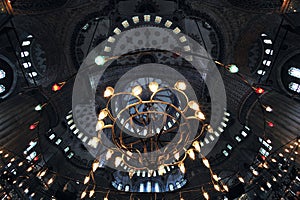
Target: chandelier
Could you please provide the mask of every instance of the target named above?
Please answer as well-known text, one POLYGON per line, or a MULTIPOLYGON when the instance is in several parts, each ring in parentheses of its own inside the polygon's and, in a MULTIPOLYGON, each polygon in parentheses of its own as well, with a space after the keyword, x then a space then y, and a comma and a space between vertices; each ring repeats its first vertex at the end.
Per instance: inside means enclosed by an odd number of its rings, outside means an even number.
POLYGON ((159 175, 163 175, 165 166, 177 165, 183 173, 185 172, 184 161, 188 156, 194 160, 196 157, 195 152, 200 153, 200 144, 198 140, 203 134, 208 125, 204 123, 205 117, 204 113, 201 111, 200 106, 196 101, 190 101, 188 97, 185 93, 186 85, 184 81, 179 81, 172 87, 164 87, 160 88, 158 82, 150 82, 148 86, 137 85, 133 87, 131 92, 123 92, 115 93, 114 88, 108 86, 104 92, 104 96, 107 100, 106 107, 101 110, 98 116, 97 128, 99 141, 103 141, 101 136, 104 134, 111 134, 111 140, 116 148, 109 148, 106 154, 106 160, 111 159, 114 155, 114 164, 116 168, 123 162, 125 169, 132 173, 142 170, 152 171, 157 169, 159 175), (119 110, 110 110, 110 104, 114 98, 126 95, 130 96, 127 106, 119 110), (200 122, 201 127, 199 133, 194 134, 190 133, 190 120, 195 120, 200 122), (167 144, 172 143, 172 145, 164 145, 167 144), (151 152, 155 152, 154 156, 151 152), (179 100, 181 105, 178 104, 179 100))
POLYGON ((101 108, 98 114, 98 120, 96 126, 97 137, 94 137, 95 142, 100 144, 106 147, 106 152, 101 154, 102 157, 96 157, 89 175, 85 177, 84 184, 87 184, 99 166, 100 160, 104 159, 106 163, 110 163, 115 169, 127 172, 130 179, 136 174, 147 171, 148 177, 155 176, 162 176, 167 172, 166 168, 179 168, 182 173, 186 173, 185 160, 187 159, 196 160, 198 156, 205 167, 209 169, 211 179, 215 189, 222 192, 228 191, 228 187, 221 182, 216 174, 212 171, 209 161, 201 152, 201 140, 205 134, 213 133, 213 129, 210 125, 206 123, 206 117, 201 109, 201 105, 195 100, 190 100, 186 92, 187 88, 187 84, 183 81, 178 80, 172 87, 158 84, 160 83, 153 81, 144 85, 142 84, 133 86, 129 91, 116 92, 114 88, 109 86, 105 89, 103 96, 106 100, 105 107, 101 108), (112 109, 112 105, 117 103, 116 98, 128 96, 126 107, 112 109))

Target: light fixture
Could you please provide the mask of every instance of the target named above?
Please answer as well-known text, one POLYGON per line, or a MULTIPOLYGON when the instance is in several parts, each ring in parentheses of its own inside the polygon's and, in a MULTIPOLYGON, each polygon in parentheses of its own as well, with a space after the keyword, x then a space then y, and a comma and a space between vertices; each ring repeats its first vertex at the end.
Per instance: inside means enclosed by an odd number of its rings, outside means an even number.
POLYGON ((107 87, 104 93, 104 97, 107 98, 113 95, 114 93, 114 89, 111 87, 107 87))
POLYGON ((188 104, 189 108, 190 108, 196 111, 200 111, 200 108, 198 103, 194 101, 190 101, 188 104))
POLYGON ((95 59, 95 63, 100 66, 103 66, 104 65, 106 61, 106 57, 104 56, 97 56, 95 59))
POLYGON ((89 174, 88 176, 86 176, 84 180, 84 184, 87 184, 89 182, 90 178, 89 174))
POLYGON ((154 93, 157 92, 157 91, 159 87, 158 83, 156 82, 151 82, 150 81, 149 86, 150 91, 154 93))
POLYGON ((183 91, 186 90, 187 87, 185 82, 183 81, 179 81, 175 83, 174 87, 179 90, 183 91))
POLYGON ((235 64, 230 64, 232 65, 227 66, 227 70, 228 69, 230 73, 236 73, 240 70, 239 69, 235 64))
POLYGON ((139 86, 135 86, 132 90, 132 94, 136 96, 140 95, 141 94, 143 90, 141 86, 137 85, 139 86))
MULTIPOLYGON (((196 151, 205 166, 210 170, 210 174, 215 181, 219 182, 217 175, 212 172, 208 159, 201 154, 201 147, 199 138, 204 135, 205 129, 212 129, 212 127, 204 123, 205 115, 200 109, 199 103, 194 100, 189 101, 189 97, 185 92, 187 86, 184 81, 177 81, 173 87, 163 86, 162 88, 157 82, 153 81, 143 85, 134 85, 124 91, 116 92, 113 87, 106 87, 103 95, 106 99, 107 103, 101 108, 97 119, 96 130, 98 134, 99 143, 108 148, 101 155, 106 161, 106 163, 112 164, 113 167, 122 168, 127 171, 130 179, 136 174, 143 172, 148 172, 148 176, 152 176, 153 172, 161 176, 165 174, 167 169, 177 167, 183 174, 186 173, 185 161, 188 157, 196 161, 196 151), (146 159, 142 156, 145 156, 149 153, 146 148, 141 148, 141 145, 136 145, 140 141, 139 137, 151 135, 165 135, 170 134, 169 129, 177 128, 182 139, 176 142, 176 147, 166 147, 171 149, 163 150, 169 154, 161 156, 152 163, 153 169, 143 165, 146 159), (128 96, 134 101, 129 100, 124 107, 120 104, 117 109, 113 110, 114 108, 109 103, 118 98, 123 99, 123 95, 128 96), (203 127, 196 130, 196 135, 193 133, 186 133, 184 126, 190 123, 191 125, 193 120, 197 125, 203 127), (171 94, 179 94, 181 106, 171 100, 169 101, 165 94, 171 94), (101 136, 109 133, 113 139, 109 138, 115 147, 108 146, 107 142, 103 142, 101 136), (133 139, 138 138, 137 143, 130 140, 123 140, 125 131, 127 135, 133 135, 133 139), (158 110, 167 106, 172 112, 165 110, 158 110), (163 120, 158 123, 154 121, 161 118, 163 120), (143 128, 149 124, 151 124, 151 128, 143 128), (162 93, 164 98, 159 98, 162 93), (117 128, 113 127, 116 125, 120 126, 117 128)), ((83 181, 85 185, 93 178, 93 174, 99 165, 99 156, 93 164, 92 169, 83 181)), ((81 194, 85 196, 88 190, 87 189, 81 194)), ((219 191, 223 190, 225 186, 219 187, 219 191)), ((207 200, 209 198, 206 192, 207 200)), ((146 140, 149 144, 151 141, 146 140)), ((152 142, 157 143, 157 141, 152 142)))

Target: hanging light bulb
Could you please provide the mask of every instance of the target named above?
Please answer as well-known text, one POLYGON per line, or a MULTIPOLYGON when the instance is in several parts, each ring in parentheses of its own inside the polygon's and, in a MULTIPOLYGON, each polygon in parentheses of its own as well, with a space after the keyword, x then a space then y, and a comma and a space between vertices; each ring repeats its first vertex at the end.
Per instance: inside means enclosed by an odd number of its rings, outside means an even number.
POLYGON ((87 194, 86 191, 83 191, 81 195, 81 199, 85 198, 86 194, 87 194))
POLYGON ((92 165, 92 171, 94 172, 98 169, 99 165, 99 161, 97 160, 95 160, 92 165))
POLYGON ((84 180, 84 184, 87 184, 89 182, 90 178, 89 174, 88 176, 86 176, 84 180))
POLYGON ((200 107, 198 103, 195 101, 192 101, 188 102, 189 109, 190 108, 196 111, 200 111, 200 107))
POLYGON ((107 196, 106 198, 105 196, 104 200, 108 200, 107 196))
POLYGON ((47 183, 49 185, 53 183, 54 179, 53 177, 49 179, 47 183))
POLYGON ((136 96, 140 95, 142 92, 143 91, 141 86, 137 85, 139 86, 135 86, 132 90, 132 94, 136 96))
POLYGON ((116 157, 115 160, 115 167, 117 167, 121 164, 122 160, 122 158, 120 157, 116 157))
POLYGON ((204 165, 208 168, 210 168, 210 166, 209 162, 207 158, 203 157, 202 160, 204 165))
POLYGON ((192 160, 195 160, 195 154, 193 150, 194 149, 189 149, 187 152, 187 153, 192 160))
POLYGON ((18 165, 19 167, 23 165, 23 162, 20 162, 18 165))
POLYGON ((45 170, 43 171, 37 176, 41 177, 45 176, 45 175, 47 171, 48 170, 45 170))
POLYGON ((220 191, 220 188, 218 184, 214 184, 214 187, 216 191, 220 191))
POLYGON ((100 114, 99 112, 98 120, 102 120, 106 118, 108 114, 107 110, 101 110, 100 114))
POLYGON ((107 87, 105 91, 104 92, 104 97, 107 98, 113 95, 114 93, 114 88, 111 87, 107 87))
POLYGON ((56 92, 60 90, 61 90, 61 86, 59 86, 56 82, 52 87, 52 91, 56 92))
POLYGON ((36 129, 37 125, 38 127, 39 121, 38 121, 34 123, 29 126, 29 129, 32 130, 36 129))
POLYGON ((32 171, 33 167, 31 166, 26 170, 28 172, 32 171))
POLYGON ((103 66, 104 65, 106 61, 106 57, 104 56, 97 56, 95 59, 95 63, 99 66, 103 66))
POLYGON ((151 82, 150 81, 149 86, 150 91, 154 93, 157 92, 158 88, 159 88, 159 84, 156 82, 151 82))
POLYGON ((184 163, 182 162, 178 164, 178 166, 181 172, 184 173, 185 173, 186 170, 185 169, 184 163))
POLYGON ((201 150, 199 141, 194 141, 192 144, 192 145, 198 153, 199 152, 201 151, 201 150))
POLYGON ((229 191, 229 189, 227 185, 223 185, 224 190, 227 192, 229 191))
POLYGON ((267 112, 272 112, 273 110, 270 106, 266 106, 265 109, 267 112))
POLYGON ((228 69, 230 73, 236 73, 240 70, 239 69, 235 64, 232 64, 228 66, 227 69, 228 69))
POLYGON ((183 81, 177 81, 174 86, 175 88, 182 91, 186 90, 187 87, 185 82, 183 81))
POLYGON ((267 121, 268 126, 270 127, 274 127, 274 123, 270 121, 267 121))
POLYGON ((96 131, 99 131, 103 129, 105 125, 104 121, 100 120, 99 120, 96 125, 96 131))
POLYGON ((94 189, 90 191, 89 196, 90 198, 94 195, 95 191, 94 189))
POLYGON ((206 200, 209 200, 209 194, 205 191, 203 191, 203 195, 206 200))
POLYGON ((259 174, 259 172, 255 170, 253 170, 252 173, 256 176, 260 175, 259 174))
POLYGON ((216 174, 212 174, 212 178, 216 181, 218 181, 218 176, 216 174))
POLYGON ((245 183, 244 179, 240 176, 238 178, 241 183, 245 183))
POLYGON ((41 111, 43 107, 42 106, 40 103, 39 105, 38 105, 35 107, 35 111, 41 111))
POLYGON ((200 111, 196 111, 195 114, 196 117, 201 120, 205 120, 205 115, 200 111))
POLYGON ((258 87, 259 88, 255 88, 255 92, 258 94, 262 94, 266 91, 262 88, 258 87))
POLYGON ((52 87, 52 91, 56 92, 62 89, 62 87, 67 83, 65 82, 61 82, 59 83, 55 83, 52 87))

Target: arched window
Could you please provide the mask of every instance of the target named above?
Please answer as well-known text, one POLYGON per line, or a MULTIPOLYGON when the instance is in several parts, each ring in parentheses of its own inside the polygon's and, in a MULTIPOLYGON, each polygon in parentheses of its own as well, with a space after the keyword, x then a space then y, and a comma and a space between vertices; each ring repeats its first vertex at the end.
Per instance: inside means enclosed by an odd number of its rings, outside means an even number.
POLYGON ((144 192, 144 183, 140 183, 139 192, 144 192))
POLYGON ((298 78, 300 79, 300 68, 291 67, 288 71, 288 74, 293 77, 298 78))
POLYGON ((4 92, 5 92, 6 89, 4 85, 0 85, 0 94, 4 92))
POLYGON ((154 186, 154 192, 160 192, 160 188, 158 183, 156 182, 154 186))
POLYGON ((300 93, 300 85, 297 83, 291 82, 289 85, 289 89, 295 92, 300 93))
POLYGON ((6 77, 6 75, 5 71, 1 69, 0 72, 0 79, 2 79, 6 77))
POLYGON ((128 185, 125 186, 125 190, 127 193, 130 189, 130 186, 128 185))

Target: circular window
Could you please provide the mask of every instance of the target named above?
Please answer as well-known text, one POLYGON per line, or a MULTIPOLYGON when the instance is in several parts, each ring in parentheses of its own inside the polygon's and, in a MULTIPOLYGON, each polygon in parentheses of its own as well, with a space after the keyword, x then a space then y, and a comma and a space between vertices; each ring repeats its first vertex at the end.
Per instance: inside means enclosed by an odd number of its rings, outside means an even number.
POLYGON ((10 94, 15 83, 14 71, 13 70, 11 66, 8 62, 3 59, 0 58, 0 99, 4 99, 6 97, 10 94))

